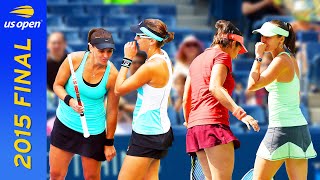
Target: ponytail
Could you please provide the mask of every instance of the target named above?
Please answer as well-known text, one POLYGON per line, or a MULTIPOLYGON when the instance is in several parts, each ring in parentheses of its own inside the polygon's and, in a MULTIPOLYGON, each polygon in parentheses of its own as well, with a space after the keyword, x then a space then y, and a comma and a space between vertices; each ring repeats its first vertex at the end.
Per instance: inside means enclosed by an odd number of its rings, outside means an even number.
POLYGON ((285 38, 285 39, 284 43, 287 49, 293 54, 295 54, 296 50, 295 44, 296 40, 296 36, 294 31, 293 30, 292 25, 289 23, 285 23, 287 26, 289 32, 289 36, 285 38))

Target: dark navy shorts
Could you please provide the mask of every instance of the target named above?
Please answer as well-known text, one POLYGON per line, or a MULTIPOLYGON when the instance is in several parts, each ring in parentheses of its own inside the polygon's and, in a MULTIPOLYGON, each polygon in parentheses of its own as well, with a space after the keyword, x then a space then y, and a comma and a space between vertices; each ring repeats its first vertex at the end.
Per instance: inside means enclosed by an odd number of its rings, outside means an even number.
POLYGON ((167 155, 169 147, 171 147, 174 139, 173 132, 171 128, 170 129, 167 133, 166 133, 158 135, 147 135, 139 134, 133 131, 132 132, 132 133, 127 151, 127 155, 141 157, 146 157, 156 159, 161 159, 165 157, 167 155))
POLYGON ((98 161, 105 161, 106 159, 104 153, 104 144, 106 136, 106 135, 105 131, 97 135, 90 135, 90 137, 86 138, 83 137, 83 134, 73 130, 66 126, 57 118, 56 117, 50 139, 52 145, 60 149, 71 153, 90 158, 94 159, 98 161))

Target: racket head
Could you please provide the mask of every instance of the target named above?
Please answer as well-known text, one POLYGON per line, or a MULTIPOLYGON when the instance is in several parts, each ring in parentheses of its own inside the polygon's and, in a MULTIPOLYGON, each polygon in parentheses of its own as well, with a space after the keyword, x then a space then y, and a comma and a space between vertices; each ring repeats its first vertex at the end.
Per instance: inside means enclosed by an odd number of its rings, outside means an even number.
POLYGON ((253 178, 253 171, 254 169, 253 168, 251 169, 243 176, 241 180, 252 180, 253 178))
POLYGON ((192 155, 191 158, 191 165, 190 176, 190 180, 204 180, 205 178, 205 176, 202 170, 202 168, 199 160, 196 155, 192 155))
POLYGON ((196 156, 192 155, 191 158, 191 163, 190 176, 190 180, 195 180, 194 176, 195 172, 196 160, 196 156))

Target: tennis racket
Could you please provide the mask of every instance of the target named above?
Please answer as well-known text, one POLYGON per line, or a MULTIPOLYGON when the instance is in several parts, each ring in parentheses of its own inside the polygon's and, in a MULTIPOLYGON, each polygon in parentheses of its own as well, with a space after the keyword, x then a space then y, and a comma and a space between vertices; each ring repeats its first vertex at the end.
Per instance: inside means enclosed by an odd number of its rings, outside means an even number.
MULTIPOLYGON (((251 169, 243 176, 241 180, 252 180, 253 178, 253 173, 254 169, 253 168, 251 169)), ((273 179, 274 178, 270 179, 273 180, 273 179)))
MULTIPOLYGON (((79 106, 82 106, 81 99, 80 100, 80 95, 79 91, 76 77, 73 66, 72 61, 71 54, 68 55, 68 60, 70 68, 72 80, 74 85, 74 89, 76 94, 77 100, 79 106)), ((83 112, 80 114, 80 118, 83 131, 83 135, 86 139, 87 138, 90 136, 88 129, 88 127, 87 125, 85 116, 83 112)))
POLYGON ((253 168, 251 169, 243 176, 241 180, 252 180, 253 178, 253 171, 254 169, 253 168))
POLYGON ((205 180, 205 177, 202 171, 202 170, 199 160, 198 160, 196 155, 192 155, 191 158, 191 165, 190 176, 190 180, 205 180))

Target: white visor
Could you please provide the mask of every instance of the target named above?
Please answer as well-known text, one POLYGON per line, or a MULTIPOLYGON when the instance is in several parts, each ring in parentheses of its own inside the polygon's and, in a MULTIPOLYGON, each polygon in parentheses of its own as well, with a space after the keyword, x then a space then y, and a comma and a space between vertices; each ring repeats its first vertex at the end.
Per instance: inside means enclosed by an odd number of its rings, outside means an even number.
POLYGON ((260 29, 255 30, 251 33, 259 33, 264 36, 269 37, 277 35, 281 35, 282 36, 287 37, 289 36, 289 32, 269 22, 265 22, 260 29))

